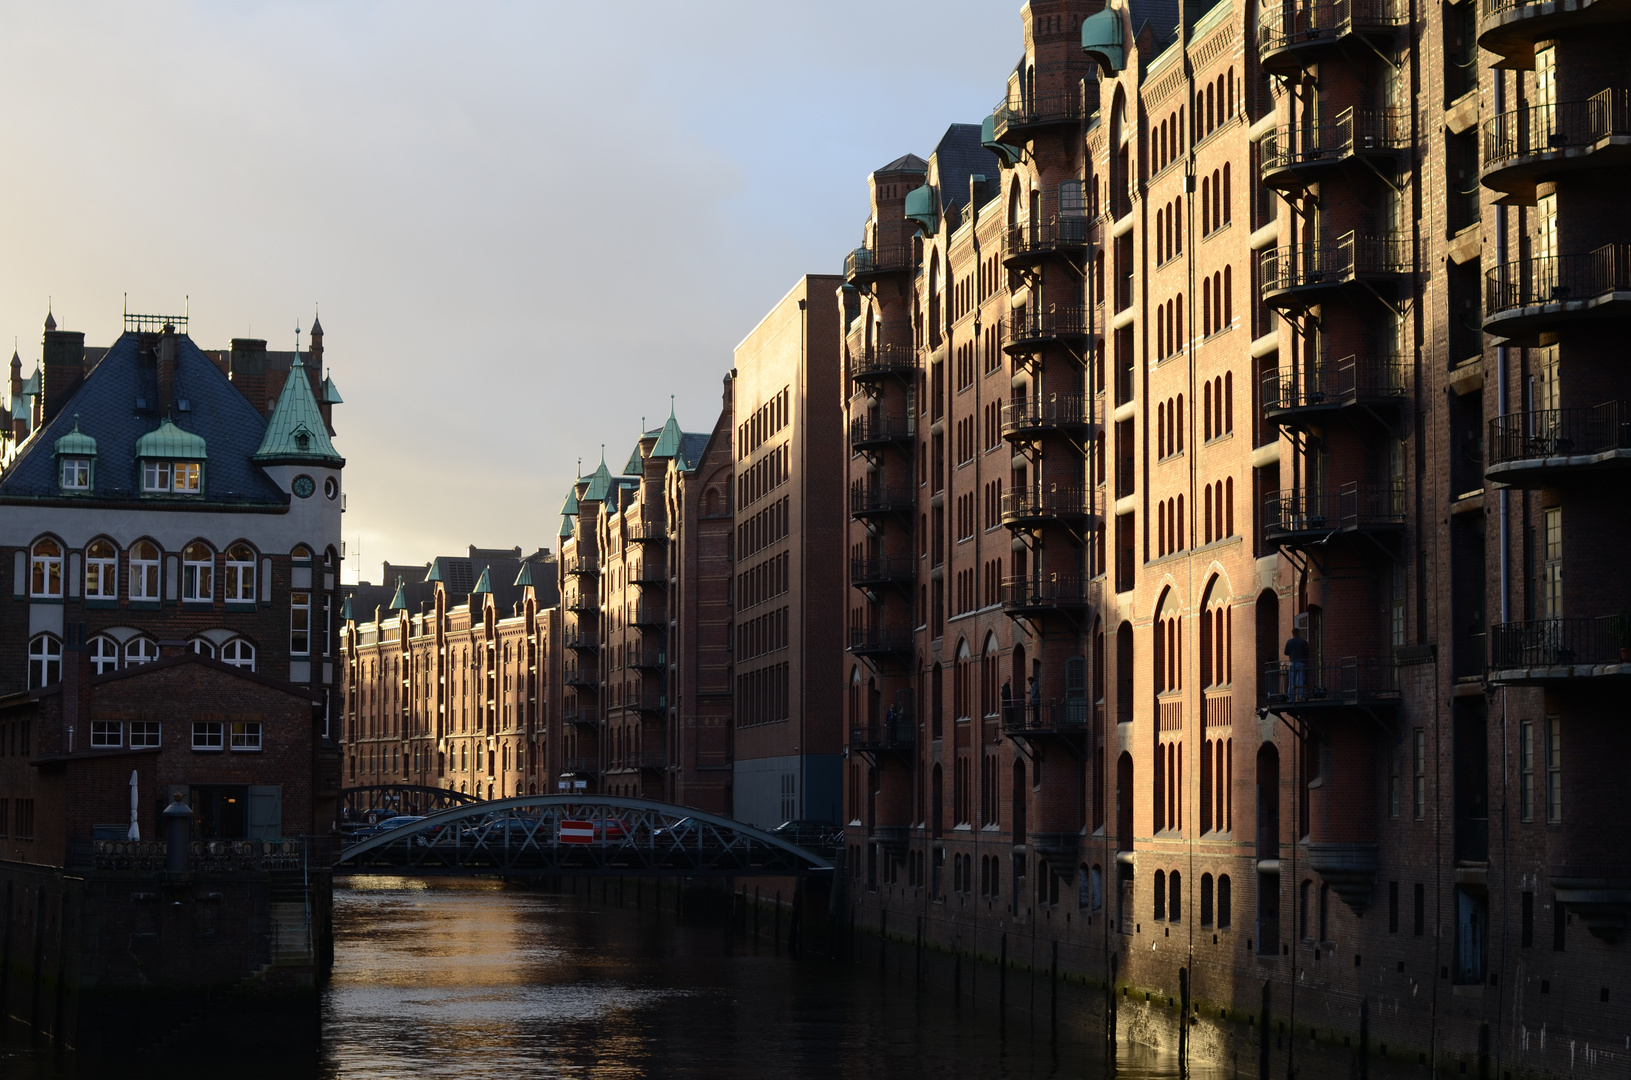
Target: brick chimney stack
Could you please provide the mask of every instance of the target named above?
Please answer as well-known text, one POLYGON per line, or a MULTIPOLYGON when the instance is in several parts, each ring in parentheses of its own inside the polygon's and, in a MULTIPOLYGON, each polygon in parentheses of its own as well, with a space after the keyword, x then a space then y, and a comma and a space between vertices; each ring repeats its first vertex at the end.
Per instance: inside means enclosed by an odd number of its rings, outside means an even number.
POLYGON ((41 388, 41 425, 47 423, 58 414, 77 389, 84 377, 84 333, 58 330, 53 314, 48 313, 42 345, 41 388))
POLYGON ((269 415, 272 403, 269 399, 266 380, 266 362, 267 342, 262 339, 232 338, 231 343, 229 378, 251 404, 265 415, 269 415))
POLYGON ((332 404, 326 400, 323 390, 325 375, 323 364, 324 342, 324 334, 319 315, 315 314, 310 333, 309 361, 305 366, 319 410, 329 434, 334 435, 332 420, 332 404))

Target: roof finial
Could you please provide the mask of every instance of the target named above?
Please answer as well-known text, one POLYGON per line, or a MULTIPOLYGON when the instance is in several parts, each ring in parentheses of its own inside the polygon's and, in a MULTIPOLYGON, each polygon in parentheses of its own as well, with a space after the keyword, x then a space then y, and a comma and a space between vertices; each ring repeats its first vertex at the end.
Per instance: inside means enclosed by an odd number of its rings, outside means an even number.
POLYGON ((671 394, 671 418, 675 417, 675 395, 671 394))

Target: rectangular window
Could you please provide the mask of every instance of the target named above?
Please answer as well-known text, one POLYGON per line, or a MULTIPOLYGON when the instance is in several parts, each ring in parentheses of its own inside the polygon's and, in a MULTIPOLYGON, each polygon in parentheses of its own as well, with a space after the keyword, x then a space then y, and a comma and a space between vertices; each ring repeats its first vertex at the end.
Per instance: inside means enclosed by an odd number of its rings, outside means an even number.
POLYGON ((1519 745, 1520 771, 1519 775, 1520 819, 1525 822, 1533 821, 1534 813, 1534 725, 1532 721, 1524 720, 1519 724, 1519 745))
POLYGON ((122 723, 115 721, 91 721, 91 748, 117 748, 122 746, 122 723))
POLYGON ((8 829, 9 823, 8 818, 9 800, 0 797, 0 838, 8 837, 8 829))
POLYGON ((90 486, 90 460, 86 458, 63 458, 61 462, 61 488, 65 490, 88 490, 90 486))
POLYGON ((15 799, 15 822, 14 835, 17 840, 32 840, 34 836, 34 799, 15 799))
POLYGON ((233 722, 231 726, 231 746, 234 751, 257 751, 262 749, 262 723, 257 721, 251 722, 233 722))
POLYGON ((1553 951, 1561 952, 1566 950, 1566 936, 1567 916, 1564 903, 1554 894, 1553 905, 1554 918, 1553 923, 1553 951))
POLYGON ((171 490, 171 466, 170 462, 154 461, 145 461, 143 465, 143 490, 147 492, 167 492, 171 490))
POLYGON ((1556 824, 1561 822, 1561 719, 1557 716, 1548 716, 1545 721, 1546 725, 1546 787, 1547 819, 1548 823, 1556 824))
POLYGON ((291 592, 290 647, 291 653, 297 655, 310 655, 310 618, 311 614, 310 593, 302 591, 291 592))
POLYGON ((1544 509, 1544 550, 1543 577, 1540 593, 1541 604, 1540 619, 1557 619, 1562 617, 1562 554, 1561 507, 1544 509))
POLYGON ((193 726, 192 749, 197 750, 214 751, 223 750, 224 730, 224 724, 220 722, 196 721, 193 726))
POLYGON ((1426 766, 1425 757, 1425 730, 1417 727, 1414 731, 1413 752, 1413 817, 1418 820, 1424 819, 1425 813, 1426 766))
POLYGON ((146 748, 155 748, 161 746, 161 724, 157 721, 135 721, 130 723, 129 742, 131 749, 146 748))
POLYGON ((201 489, 201 467, 200 463, 178 462, 173 464, 173 490, 178 493, 197 494, 201 489))

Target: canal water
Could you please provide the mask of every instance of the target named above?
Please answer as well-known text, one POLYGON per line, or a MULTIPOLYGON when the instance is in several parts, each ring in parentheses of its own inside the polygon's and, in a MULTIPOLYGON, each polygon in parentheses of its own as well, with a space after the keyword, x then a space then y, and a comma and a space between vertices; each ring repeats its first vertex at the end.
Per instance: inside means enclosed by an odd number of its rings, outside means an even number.
MULTIPOLYGON (((232 1064, 235 1077, 308 1075, 338 1078, 662 1078, 835 1077, 888 1080, 917 1077, 1026 1078, 1076 1077, 1160 1080, 1178 1077, 1177 1060, 1126 1046, 1108 1057, 1099 1031, 1073 1030, 1068 1019, 1055 1036, 1048 1015, 955 999, 950 992, 815 958, 793 959, 768 940, 735 935, 722 920, 679 920, 672 910, 656 911, 649 892, 640 911, 627 894, 624 906, 479 882, 356 879, 336 891, 336 963, 322 999, 322 1059, 303 1068, 258 1054, 232 1064)), ((7 1080, 82 1080, 107 1075, 106 1066, 31 1048, 14 1037, 0 1045, 0 1076, 7 1080)), ((173 1076, 173 1062, 153 1062, 152 1074, 173 1076)), ((142 1075, 138 1062, 124 1062, 121 1075, 142 1075)))

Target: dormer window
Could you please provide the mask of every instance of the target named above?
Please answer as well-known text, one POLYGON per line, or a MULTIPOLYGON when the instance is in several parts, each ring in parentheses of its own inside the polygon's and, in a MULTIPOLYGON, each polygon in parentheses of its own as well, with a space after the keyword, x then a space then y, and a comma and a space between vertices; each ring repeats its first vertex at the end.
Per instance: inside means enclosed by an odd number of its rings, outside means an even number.
POLYGON ((176 461, 150 461, 143 462, 143 491, 147 493, 158 493, 192 495, 201 494, 201 479, 202 465, 198 462, 176 461))
POLYGON ((90 487, 91 462, 89 458, 79 457, 65 457, 60 460, 61 471, 60 476, 60 486, 65 491, 88 491, 90 487))

